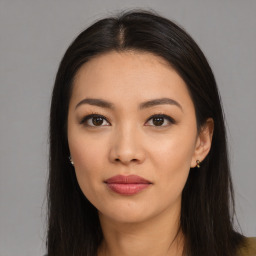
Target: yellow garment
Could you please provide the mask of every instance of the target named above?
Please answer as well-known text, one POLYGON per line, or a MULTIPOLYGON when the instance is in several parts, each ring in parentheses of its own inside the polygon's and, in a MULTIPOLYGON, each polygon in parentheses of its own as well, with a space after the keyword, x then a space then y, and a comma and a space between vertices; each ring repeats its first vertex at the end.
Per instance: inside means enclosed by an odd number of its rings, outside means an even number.
POLYGON ((238 255, 241 256, 256 256, 256 237, 251 237, 246 239, 246 245, 244 247, 240 248, 239 253, 238 255))

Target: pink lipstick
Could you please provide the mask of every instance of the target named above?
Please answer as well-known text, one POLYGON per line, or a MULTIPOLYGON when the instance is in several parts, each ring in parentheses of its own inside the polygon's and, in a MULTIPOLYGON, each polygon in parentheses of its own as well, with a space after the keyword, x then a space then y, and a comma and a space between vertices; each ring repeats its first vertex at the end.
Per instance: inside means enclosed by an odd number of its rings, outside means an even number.
POLYGON ((149 181, 139 176, 135 175, 123 176, 125 175, 117 175, 105 180, 105 182, 110 189, 115 192, 119 194, 126 195, 132 195, 136 194, 150 186, 152 183, 149 181))

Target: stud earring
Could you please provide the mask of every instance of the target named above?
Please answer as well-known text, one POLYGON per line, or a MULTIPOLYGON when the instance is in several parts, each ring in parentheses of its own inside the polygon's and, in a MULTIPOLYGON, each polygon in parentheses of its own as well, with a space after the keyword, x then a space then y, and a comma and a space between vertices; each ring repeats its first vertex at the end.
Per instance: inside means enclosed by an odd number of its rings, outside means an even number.
POLYGON ((73 166, 74 164, 74 163, 70 155, 69 158, 70 162, 73 166))
POLYGON ((197 163, 196 167, 199 168, 200 168, 200 166, 201 162, 198 160, 196 160, 196 165, 197 163))

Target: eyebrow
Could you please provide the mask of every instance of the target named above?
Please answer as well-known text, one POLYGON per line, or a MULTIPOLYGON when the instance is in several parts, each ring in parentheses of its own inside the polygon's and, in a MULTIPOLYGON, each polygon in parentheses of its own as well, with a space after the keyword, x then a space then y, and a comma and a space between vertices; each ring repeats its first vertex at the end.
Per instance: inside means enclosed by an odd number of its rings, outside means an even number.
MULTIPOLYGON (((139 105, 139 109, 141 110, 147 108, 159 105, 166 105, 164 104, 174 105, 178 107, 183 111, 182 106, 176 101, 170 98, 160 98, 158 99, 154 99, 147 101, 143 102, 139 105)), ((110 109, 114 109, 114 104, 105 100, 93 98, 85 98, 76 105, 75 109, 84 104, 87 104, 110 109)))

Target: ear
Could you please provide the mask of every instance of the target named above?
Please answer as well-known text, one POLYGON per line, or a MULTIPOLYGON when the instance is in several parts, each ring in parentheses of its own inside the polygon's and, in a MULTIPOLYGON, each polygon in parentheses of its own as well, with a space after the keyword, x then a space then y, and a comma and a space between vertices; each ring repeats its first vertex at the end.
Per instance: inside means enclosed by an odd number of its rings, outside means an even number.
POLYGON ((212 118, 208 118, 204 125, 201 127, 200 132, 198 135, 196 142, 195 150, 191 161, 191 168, 193 168, 197 166, 197 162, 195 161, 199 160, 201 162, 203 161, 209 152, 211 147, 212 139, 214 128, 214 122, 212 118))

